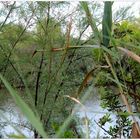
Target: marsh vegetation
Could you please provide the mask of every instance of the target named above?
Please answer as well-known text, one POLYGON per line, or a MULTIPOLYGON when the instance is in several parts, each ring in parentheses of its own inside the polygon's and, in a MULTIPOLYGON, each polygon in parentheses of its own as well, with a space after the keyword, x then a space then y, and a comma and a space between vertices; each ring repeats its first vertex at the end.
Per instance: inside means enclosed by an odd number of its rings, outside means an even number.
POLYGON ((7 134, 6 130, 2 130, 3 126, 0 129, 3 133, 1 137, 16 138, 29 138, 31 133, 33 138, 131 138, 140 138, 139 120, 140 106, 140 25, 140 17, 135 17, 131 9, 134 6, 126 6, 116 10, 112 6, 117 2, 78 2, 58 1, 20 2, 4 1, 0 3, 0 12, 1 16, 0 25, 0 112, 0 121, 6 120, 5 126, 9 123, 15 131, 7 134), (16 118, 22 118, 19 125, 9 118, 4 111, 5 109, 7 113, 17 111, 21 116, 16 118), (30 129, 30 135, 23 131, 22 124, 26 128, 30 129), (14 109, 7 110, 6 107, 14 104, 14 109), (97 131, 93 130, 93 126, 97 127, 97 131), (81 114, 78 113, 82 110, 81 114))

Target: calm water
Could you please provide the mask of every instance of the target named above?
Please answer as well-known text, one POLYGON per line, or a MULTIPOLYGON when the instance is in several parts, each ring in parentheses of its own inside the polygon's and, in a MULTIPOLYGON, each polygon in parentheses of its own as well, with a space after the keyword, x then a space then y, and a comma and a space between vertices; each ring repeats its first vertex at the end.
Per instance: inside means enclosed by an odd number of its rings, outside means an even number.
MULTIPOLYGON (((85 115, 85 110, 86 110, 86 114, 90 122, 89 125, 89 130, 90 138, 102 138, 108 136, 109 138, 109 135, 102 130, 95 122, 95 121, 98 122, 101 117, 107 113, 107 111, 100 107, 100 102, 99 97, 96 90, 90 89, 90 91, 86 91, 89 93, 90 97, 91 98, 86 98, 84 103, 83 103, 86 109, 83 108, 84 107, 77 108, 79 109, 75 112, 79 112, 77 114, 81 121, 80 125, 77 127, 79 127, 85 132, 87 131, 84 123, 83 122, 83 118, 87 117, 85 115), (94 91, 94 95, 93 93, 94 91)), ((29 138, 33 138, 34 134, 32 130, 31 131, 30 126, 28 122, 24 116, 22 114, 19 109, 15 104, 13 100, 12 100, 10 96, 6 95, 6 98, 1 101, 0 105, 0 109, 4 115, 8 120, 14 124, 16 124, 18 129, 19 128, 22 132, 23 134, 29 138)), ((14 133, 14 134, 18 134, 9 124, 9 122, 5 121, 1 116, 0 121, 0 134, 5 138, 9 137, 7 135, 14 133)), ((110 123, 106 123, 104 127, 107 131, 109 128, 109 127, 114 125, 116 123, 113 121, 110 123)), ((111 114, 112 121, 113 120, 115 120, 115 115, 111 114)))
MULTIPOLYGON (((107 133, 96 124, 96 122, 98 122, 100 118, 102 118, 107 112, 108 114, 108 111, 104 109, 100 106, 100 101, 98 92, 95 90, 96 89, 92 87, 90 88, 85 92, 88 92, 89 95, 88 96, 84 103, 85 108, 81 107, 79 108, 78 113, 79 117, 81 120, 82 121, 85 116, 86 118, 86 115, 89 120, 89 137, 92 138, 97 138, 110 137, 107 133)), ((104 127, 107 131, 111 125, 112 126, 116 124, 115 121, 113 121, 110 123, 107 122, 104 127)), ((86 129, 87 130, 85 125, 82 125, 81 127, 84 132, 86 133, 86 129)), ((112 114, 111 115, 112 120, 115 120, 115 116, 116 115, 112 114)))
MULTIPOLYGON (((1 113, 7 118, 2 118, 4 117, 0 116, 0 136, 2 136, 4 138, 8 138, 8 135, 13 134, 18 134, 18 133, 10 124, 10 122, 16 126, 23 134, 29 138, 33 138, 33 134, 34 134, 30 128, 30 126, 27 120, 22 114, 19 109, 11 98, 12 97, 7 94, 6 93, 6 98, 2 99, 1 98, 0 109, 1 113)), ((2 91, 0 93, 1 94, 2 94, 4 93, 1 93, 2 91)))

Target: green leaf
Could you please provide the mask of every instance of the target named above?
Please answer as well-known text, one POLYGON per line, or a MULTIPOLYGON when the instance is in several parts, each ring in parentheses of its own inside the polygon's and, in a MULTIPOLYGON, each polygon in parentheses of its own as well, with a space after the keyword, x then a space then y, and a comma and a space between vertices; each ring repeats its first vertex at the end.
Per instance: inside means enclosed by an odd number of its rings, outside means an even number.
POLYGON ((27 118, 35 129, 36 129, 41 136, 45 138, 47 137, 46 132, 45 132, 41 123, 39 119, 30 108, 18 94, 11 86, 4 78, 0 73, 0 78, 6 87, 9 92, 13 98, 13 99, 18 106, 22 112, 27 118))
POLYGON ((103 43, 107 48, 108 46, 110 41, 110 37, 112 28, 112 2, 110 1, 106 1, 104 7, 104 12, 102 26, 103 41, 103 43))
POLYGON ((113 53, 115 52, 110 49, 105 47, 102 47, 103 50, 108 53, 108 54, 116 59, 118 59, 118 54, 117 53, 113 53))
POLYGON ((11 134, 6 136, 10 137, 8 138, 20 139, 25 139, 26 137, 22 135, 19 135, 11 134))
POLYGON ((95 38, 99 41, 99 45, 101 43, 101 39, 100 34, 95 22, 93 21, 95 21, 92 16, 88 6, 87 2, 81 1, 80 3, 84 11, 85 11, 88 22, 91 27, 93 32, 94 32, 95 38))

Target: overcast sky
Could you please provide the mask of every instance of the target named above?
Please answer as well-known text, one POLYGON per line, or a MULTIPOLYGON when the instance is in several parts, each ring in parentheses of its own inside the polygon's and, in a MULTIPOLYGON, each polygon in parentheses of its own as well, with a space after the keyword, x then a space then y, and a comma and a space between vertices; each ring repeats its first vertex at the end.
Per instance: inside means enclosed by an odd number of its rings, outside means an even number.
MULTIPOLYGON (((129 0, 116 0, 113 4, 113 5, 112 11, 115 11, 122 7, 126 7, 131 5, 132 9, 131 7, 131 11, 133 11, 135 17, 140 17, 140 0, 135 1, 129 0)), ((66 14, 65 12, 66 12, 70 13, 74 8, 75 7, 77 6, 78 2, 79 1, 71 1, 71 6, 69 7, 70 8, 65 10, 64 14, 66 14)), ((92 32, 90 28, 86 31, 88 33, 85 33, 85 37, 84 37, 85 39, 88 34, 89 36, 91 32, 92 32)), ((72 33, 75 35, 73 36, 77 36, 77 31, 76 31, 72 33)), ((97 1, 100 2, 102 5, 103 3, 103 1, 99 0, 97 1)), ((1 16, 0 18, 2 20, 3 18, 3 20, 6 18, 1 16)), ((22 2, 20 1, 24 2, 26 0, 20 0, 22 1, 17 0, 17 1, 22 2)))
MULTIPOLYGON (((129 12, 133 12, 134 16, 136 17, 140 17, 140 1, 136 0, 138 1, 134 0, 135 1, 127 0, 116 0, 113 4, 112 11, 116 11, 120 8, 124 7, 131 6, 131 10, 130 8, 129 12)), ((88 36, 89 36, 92 32, 91 28, 89 27, 86 31, 83 37, 81 38, 86 39, 87 37, 88 36)), ((72 5, 70 9, 74 9, 72 8, 74 7, 78 4, 78 0, 77 2, 73 1, 72 0, 71 5, 72 5)), ((103 1, 102 0, 98 0, 98 3, 99 1, 102 5, 103 3, 103 1)), ((77 32, 75 30, 74 36, 77 36, 77 32)))
MULTIPOLYGON (((132 6, 132 10, 137 18, 138 17, 140 16, 140 0, 136 0, 138 1, 134 0, 133 1, 131 0, 116 0, 113 4, 113 10, 117 10, 121 7, 126 7, 130 5, 132 6)), ((71 3, 74 7, 75 6, 78 4, 78 0, 77 2, 75 1, 71 1, 71 3)), ((102 3, 104 2, 100 0, 99 0, 98 1, 102 3)))
POLYGON ((122 7, 132 5, 132 11, 133 11, 135 16, 138 17, 140 17, 140 1, 134 1, 134 2, 126 0, 126 2, 123 1, 125 0, 123 0, 119 2, 114 2, 113 7, 113 9, 119 9, 119 7, 122 7))

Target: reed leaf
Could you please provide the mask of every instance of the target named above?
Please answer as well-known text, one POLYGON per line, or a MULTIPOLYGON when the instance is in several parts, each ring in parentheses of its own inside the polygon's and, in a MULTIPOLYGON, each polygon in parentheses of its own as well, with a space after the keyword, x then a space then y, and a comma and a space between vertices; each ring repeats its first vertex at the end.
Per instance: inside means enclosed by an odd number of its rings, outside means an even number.
POLYGON ((104 8, 104 12, 102 24, 102 29, 103 39, 103 43, 105 47, 108 47, 109 46, 110 38, 112 27, 112 2, 110 1, 105 1, 104 8))
POLYGON ((11 134, 6 136, 8 136, 8 138, 17 139, 25 139, 26 137, 22 135, 19 135, 11 134))
POLYGON ((0 73, 0 78, 9 92, 15 102, 18 106, 22 112, 30 122, 32 125, 38 132, 41 136, 45 138, 47 137, 46 132, 45 132, 41 123, 39 119, 30 108, 18 94, 5 79, 0 73))
POLYGON ((95 20, 94 20, 92 15, 89 9, 88 4, 87 2, 83 1, 80 2, 80 3, 84 11, 85 11, 88 22, 91 27, 93 32, 95 36, 95 40, 98 40, 99 44, 101 44, 101 38, 100 33, 96 25, 96 24, 95 20))

